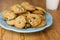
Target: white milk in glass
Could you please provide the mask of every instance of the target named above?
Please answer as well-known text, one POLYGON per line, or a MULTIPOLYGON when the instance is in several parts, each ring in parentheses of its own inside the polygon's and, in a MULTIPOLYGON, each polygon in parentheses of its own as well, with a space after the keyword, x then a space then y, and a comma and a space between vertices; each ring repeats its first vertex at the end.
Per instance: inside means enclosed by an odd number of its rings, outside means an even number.
POLYGON ((57 10, 59 2, 59 0, 46 0, 46 8, 52 10, 57 10))

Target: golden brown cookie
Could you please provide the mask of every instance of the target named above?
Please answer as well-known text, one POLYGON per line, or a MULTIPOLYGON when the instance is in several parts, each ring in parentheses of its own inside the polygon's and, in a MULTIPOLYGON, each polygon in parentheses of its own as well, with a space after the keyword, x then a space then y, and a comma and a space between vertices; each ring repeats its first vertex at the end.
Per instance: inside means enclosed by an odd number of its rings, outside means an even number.
POLYGON ((23 16, 27 17, 28 13, 25 13, 21 15, 23 15, 23 16))
POLYGON ((18 4, 14 5, 11 7, 11 9, 15 14, 20 14, 26 12, 26 10, 18 4))
POLYGON ((29 23, 33 26, 31 27, 35 27, 41 23, 41 19, 39 15, 33 14, 28 14, 28 16, 27 16, 29 23))
POLYGON ((46 23, 47 22, 43 21, 36 27, 41 27, 46 25, 46 23))
POLYGON ((31 11, 34 10, 35 10, 35 8, 27 2, 23 2, 22 1, 21 6, 27 10, 31 11))
POLYGON ((32 14, 31 13, 27 11, 28 12, 26 12, 22 14, 20 15, 22 15, 26 17, 27 17, 28 14, 32 14))
POLYGON ((45 20, 46 18, 46 16, 44 15, 39 14, 35 13, 33 13, 40 16, 41 18, 41 20, 45 20))
POLYGON ((24 16, 19 16, 15 19, 14 23, 15 27, 16 27, 21 29, 25 27, 26 21, 24 16))
POLYGON ((39 10, 36 10, 32 12, 35 14, 39 14, 37 15, 45 14, 43 12, 39 10))
POLYGON ((24 13, 26 14, 22 14, 25 18, 26 19, 26 23, 25 28, 31 27, 30 26, 30 25, 27 19, 27 17, 28 13, 24 13))
POLYGON ((5 22, 9 25, 14 25, 14 20, 8 20, 5 22))
POLYGON ((5 10, 2 14, 3 19, 7 20, 11 20, 17 17, 16 16, 14 13, 15 12, 5 10))
POLYGON ((29 28, 30 26, 30 24, 28 23, 26 23, 25 28, 29 28))
POLYGON ((44 20, 46 19, 45 15, 40 15, 41 19, 44 20))
POLYGON ((39 10, 45 13, 47 12, 42 8, 40 7, 35 7, 36 10, 39 10))

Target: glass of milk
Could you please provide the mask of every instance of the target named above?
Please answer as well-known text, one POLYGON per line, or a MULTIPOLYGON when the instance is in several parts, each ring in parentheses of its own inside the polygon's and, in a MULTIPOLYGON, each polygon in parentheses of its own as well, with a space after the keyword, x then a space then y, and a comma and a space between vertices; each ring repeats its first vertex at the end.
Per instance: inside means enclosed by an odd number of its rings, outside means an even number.
POLYGON ((46 0, 46 8, 50 10, 57 10, 59 2, 59 0, 46 0))

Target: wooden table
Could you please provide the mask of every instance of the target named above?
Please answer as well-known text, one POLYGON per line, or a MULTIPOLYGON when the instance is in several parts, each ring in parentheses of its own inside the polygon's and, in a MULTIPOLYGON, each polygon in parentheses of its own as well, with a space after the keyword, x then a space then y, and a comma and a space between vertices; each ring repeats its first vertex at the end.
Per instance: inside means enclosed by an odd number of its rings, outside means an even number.
MULTIPOLYGON (((18 33, 6 30, 0 27, 0 40, 60 40, 60 5, 57 11, 49 11, 53 17, 53 22, 52 26, 48 28, 43 31, 38 32, 34 33, 24 34, 26 33, 22 34, 24 33, 18 33)), ((9 7, 10 6, 14 4, 21 3, 23 1, 27 1, 33 5, 37 6, 35 5, 40 6, 44 8, 45 8, 45 0, 0 0, 0 11, 2 11, 9 7), (43 5, 43 3, 44 3, 44 4, 43 5)))

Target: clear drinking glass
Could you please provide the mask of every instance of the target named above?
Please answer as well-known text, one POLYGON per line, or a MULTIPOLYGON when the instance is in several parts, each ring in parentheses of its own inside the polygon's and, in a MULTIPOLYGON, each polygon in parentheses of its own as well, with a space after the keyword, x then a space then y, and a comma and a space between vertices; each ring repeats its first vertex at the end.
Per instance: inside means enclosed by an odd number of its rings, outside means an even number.
POLYGON ((46 0, 46 8, 50 10, 57 10, 59 2, 59 0, 46 0))

